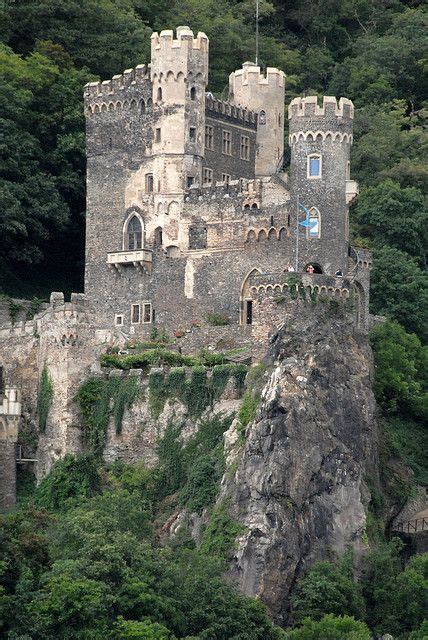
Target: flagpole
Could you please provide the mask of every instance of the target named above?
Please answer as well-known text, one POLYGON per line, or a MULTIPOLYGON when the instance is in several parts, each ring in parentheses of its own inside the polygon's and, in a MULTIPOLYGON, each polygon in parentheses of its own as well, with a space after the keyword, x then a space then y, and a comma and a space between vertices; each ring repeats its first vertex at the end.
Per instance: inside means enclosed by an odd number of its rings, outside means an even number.
POLYGON ((299 195, 297 195, 297 199, 296 218, 296 254, 295 269, 296 273, 298 272, 298 268, 299 240, 299 195))
POLYGON ((259 41, 259 0, 256 0, 256 49, 255 64, 258 65, 259 41))

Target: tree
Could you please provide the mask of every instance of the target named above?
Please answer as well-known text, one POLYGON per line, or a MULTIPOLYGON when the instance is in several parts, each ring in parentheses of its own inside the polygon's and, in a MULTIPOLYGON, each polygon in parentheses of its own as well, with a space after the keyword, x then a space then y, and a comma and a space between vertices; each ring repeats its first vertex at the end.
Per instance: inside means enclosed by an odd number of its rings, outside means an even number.
POLYGON ((320 621, 316 621, 306 618, 300 627, 296 629, 286 631, 285 636, 285 640, 325 640, 371 640, 372 636, 368 628, 365 623, 348 616, 336 617, 331 614, 327 614, 320 621))
POLYGON ((408 254, 393 247, 384 246, 374 250, 374 266, 371 276, 370 299, 370 311, 375 314, 385 315, 399 322, 407 331, 415 333, 423 339, 427 334, 428 286, 428 276, 419 267, 416 260, 408 254))
POLYGON ((329 562, 319 562, 300 580, 295 594, 292 599, 294 614, 298 621, 308 617, 319 621, 325 614, 344 615, 350 615, 360 619, 364 619, 364 604, 359 586, 352 577, 352 559, 346 555, 339 564, 335 565, 329 562))
POLYGON ((373 327, 370 335, 371 343, 373 348, 376 368, 374 389, 377 400, 386 413, 394 413, 398 411, 405 415, 413 415, 418 418, 428 415, 428 396, 426 391, 428 364, 428 347, 424 347, 416 335, 407 333, 397 322, 389 321, 373 327))
POLYGON ((406 252, 419 259, 422 267, 425 263, 425 253, 427 242, 428 212, 423 194, 417 189, 412 187, 401 188, 399 184, 387 179, 374 187, 363 189, 358 199, 355 212, 360 234, 374 242, 377 246, 388 245, 406 252))

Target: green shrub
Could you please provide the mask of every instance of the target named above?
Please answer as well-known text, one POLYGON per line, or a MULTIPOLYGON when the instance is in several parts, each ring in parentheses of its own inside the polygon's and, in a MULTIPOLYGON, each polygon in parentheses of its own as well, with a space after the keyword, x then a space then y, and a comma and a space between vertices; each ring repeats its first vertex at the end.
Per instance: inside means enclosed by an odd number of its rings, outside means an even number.
POLYGON ((83 499, 93 496, 100 490, 101 484, 98 460, 92 455, 79 455, 75 456, 69 454, 55 463, 50 472, 41 482, 35 492, 34 500, 36 505, 55 511, 61 511, 74 506, 83 499))
POLYGON ((260 396, 255 392, 249 389, 245 394, 239 412, 238 417, 240 422, 243 427, 245 427, 251 422, 255 419, 256 415, 257 409, 260 403, 260 396))
POLYGON ((368 628, 364 622, 358 621, 353 618, 346 615, 337 617, 331 614, 327 614, 319 621, 315 621, 309 618, 304 619, 301 627, 291 630, 286 630, 285 635, 285 640, 371 640, 372 636, 368 628))
POLYGON ((46 428, 47 420, 50 408, 52 404, 54 394, 52 380, 49 374, 46 364, 45 364, 42 370, 41 377, 39 383, 37 402, 37 411, 39 428, 41 432, 44 432, 46 428))
POLYGON ((214 508, 209 522, 203 535, 200 547, 200 551, 205 554, 225 559, 233 548, 235 539, 245 531, 245 527, 231 518, 227 512, 227 506, 224 502, 214 508))
POLYGON ((225 326, 229 324, 229 318, 226 314, 214 313, 209 313, 206 317, 208 323, 213 326, 225 326))

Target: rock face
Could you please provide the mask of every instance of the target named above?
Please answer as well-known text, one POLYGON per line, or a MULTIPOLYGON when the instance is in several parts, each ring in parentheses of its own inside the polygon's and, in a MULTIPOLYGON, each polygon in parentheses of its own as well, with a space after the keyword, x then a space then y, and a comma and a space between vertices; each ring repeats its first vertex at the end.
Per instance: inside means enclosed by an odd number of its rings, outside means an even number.
POLYGON ((369 494, 364 479, 366 473, 375 474, 377 439, 374 419, 375 402, 371 389, 372 361, 367 336, 356 332, 344 314, 333 313, 328 305, 304 306, 297 315, 295 302, 293 319, 284 311, 284 327, 270 339, 272 343, 267 369, 262 382, 261 401, 256 418, 247 428, 245 445, 239 450, 235 436, 236 420, 226 435, 229 469, 224 476, 220 500, 227 499, 231 517, 245 525, 247 531, 239 538, 228 576, 247 594, 261 597, 278 623, 285 620, 289 611, 289 593, 296 579, 317 559, 331 559, 343 553, 349 544, 354 548, 356 560, 364 550, 365 512, 369 494), (230 473, 232 461, 236 470, 235 474, 230 473))

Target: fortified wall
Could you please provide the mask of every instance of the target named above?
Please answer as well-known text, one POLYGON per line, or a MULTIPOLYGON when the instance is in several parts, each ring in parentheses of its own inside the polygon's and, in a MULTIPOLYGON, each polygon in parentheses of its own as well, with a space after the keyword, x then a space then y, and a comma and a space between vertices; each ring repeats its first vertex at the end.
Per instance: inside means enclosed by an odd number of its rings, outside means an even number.
MULTIPOLYGON (((371 253, 349 245, 349 205, 359 188, 349 175, 354 111, 351 101, 325 96, 321 105, 316 97, 294 98, 288 109, 291 157, 289 175, 284 172, 284 72, 247 62, 229 77, 229 97, 224 102, 207 92, 209 43, 207 36, 183 26, 151 35, 151 61, 103 82, 90 83, 83 89, 86 121, 87 191, 85 293, 73 294, 67 303, 61 293, 52 293, 49 305, 42 306, 31 321, 19 315, 7 321, 5 309, 0 304, 0 367, 4 367, 0 397, 0 455, 4 470, 2 502, 8 507, 13 503, 16 458, 33 459, 39 481, 56 460, 85 446, 81 420, 75 399, 79 386, 91 376, 105 376, 99 358, 107 349, 126 350, 129 344, 151 340, 153 335, 166 332, 174 341, 169 348, 195 356, 204 347, 212 351, 239 350, 255 362, 262 358, 274 333, 306 305, 331 304, 331 309, 345 305, 348 319, 357 333, 367 331, 371 253)), ((120 455, 126 462, 153 457, 154 422, 143 435, 139 422, 147 408, 125 420, 123 434, 109 432, 104 454, 108 461, 120 455)))

